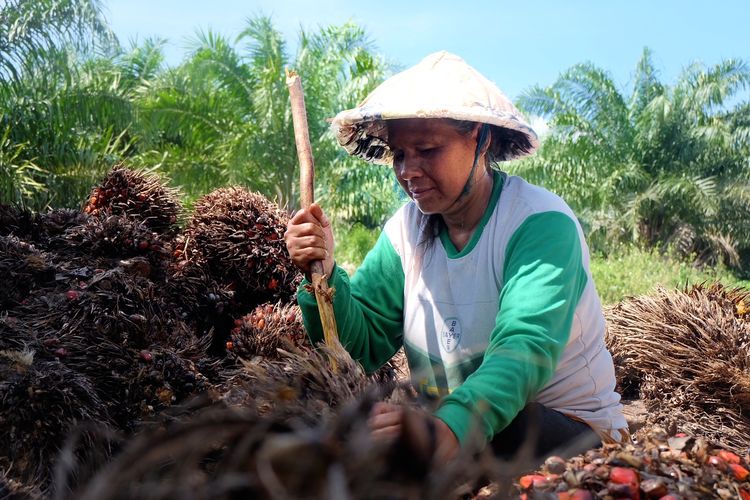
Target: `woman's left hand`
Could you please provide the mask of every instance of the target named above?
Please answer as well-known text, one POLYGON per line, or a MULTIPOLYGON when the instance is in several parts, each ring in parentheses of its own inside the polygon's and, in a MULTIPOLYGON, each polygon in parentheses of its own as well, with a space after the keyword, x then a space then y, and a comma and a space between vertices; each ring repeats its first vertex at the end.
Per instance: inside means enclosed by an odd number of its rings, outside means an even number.
POLYGON ((447 463, 457 455, 460 448, 458 440, 447 424, 440 419, 425 412, 398 405, 380 402, 375 404, 371 412, 368 422, 373 439, 390 443, 400 438, 411 445, 417 453, 440 464, 447 463))

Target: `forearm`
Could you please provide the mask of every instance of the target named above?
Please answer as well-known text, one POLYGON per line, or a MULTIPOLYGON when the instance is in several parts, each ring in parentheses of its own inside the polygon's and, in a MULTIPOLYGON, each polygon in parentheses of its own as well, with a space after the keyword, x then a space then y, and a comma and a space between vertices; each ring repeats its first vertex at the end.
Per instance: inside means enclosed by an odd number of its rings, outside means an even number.
MULTIPOLYGON (((366 371, 371 372, 377 369, 390 359, 402 345, 403 327, 402 315, 403 307, 403 272, 397 255, 385 237, 382 235, 375 247, 368 255, 351 281, 343 269, 336 266, 329 281, 329 286, 334 289, 333 307, 340 339, 344 347, 362 364, 366 371)), ((318 312, 315 297, 306 290, 303 284, 298 293, 298 301, 302 310, 305 326, 312 341, 316 344, 324 338, 318 312)))

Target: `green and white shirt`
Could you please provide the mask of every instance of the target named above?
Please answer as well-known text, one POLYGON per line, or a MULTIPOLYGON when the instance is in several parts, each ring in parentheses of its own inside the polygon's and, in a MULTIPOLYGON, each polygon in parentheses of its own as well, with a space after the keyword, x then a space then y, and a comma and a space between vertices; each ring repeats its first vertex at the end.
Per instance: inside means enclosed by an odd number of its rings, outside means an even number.
MULTIPOLYGON (((616 389, 613 362, 604 342, 605 321, 589 268, 589 253, 580 226, 569 207, 557 196, 518 177, 495 173, 491 198, 484 215, 466 247, 457 252, 445 229, 430 245, 423 244, 426 218, 412 202, 404 206, 387 222, 381 236, 350 281, 345 272, 337 266, 329 283, 335 288, 334 309, 341 342, 368 372, 378 369, 404 345, 414 386, 423 394, 442 397, 435 415, 445 421, 463 444, 476 432, 487 441, 508 425, 527 402, 536 401, 548 407, 582 419, 601 432, 627 428, 616 389)), ((298 297, 308 332, 314 343, 324 338, 314 297, 301 288, 298 297)))

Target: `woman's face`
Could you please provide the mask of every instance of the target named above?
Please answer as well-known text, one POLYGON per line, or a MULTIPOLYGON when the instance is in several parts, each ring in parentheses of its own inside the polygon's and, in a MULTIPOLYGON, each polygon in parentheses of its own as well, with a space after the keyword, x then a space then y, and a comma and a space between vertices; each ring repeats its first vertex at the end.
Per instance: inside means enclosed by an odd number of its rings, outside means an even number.
POLYGON ((463 191, 473 164, 477 140, 477 127, 470 133, 463 133, 455 128, 447 119, 420 119, 408 119, 388 120, 388 143, 394 155, 393 168, 399 183, 424 214, 443 214, 450 210, 463 191))

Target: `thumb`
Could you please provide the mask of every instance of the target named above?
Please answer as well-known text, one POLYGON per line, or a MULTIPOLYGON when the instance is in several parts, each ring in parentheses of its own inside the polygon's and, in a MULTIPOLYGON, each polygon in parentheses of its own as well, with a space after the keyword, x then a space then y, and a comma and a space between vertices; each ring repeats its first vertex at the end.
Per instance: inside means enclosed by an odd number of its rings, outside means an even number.
POLYGON ((310 204, 310 212, 318 221, 323 228, 330 227, 330 222, 320 206, 316 203, 310 204))

